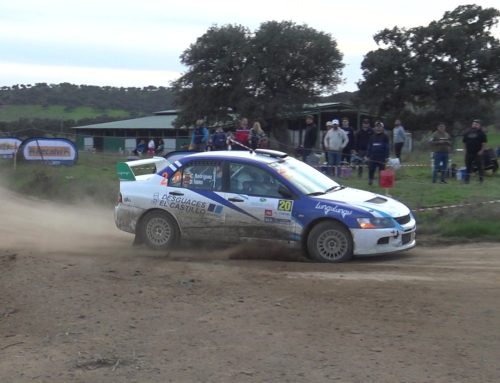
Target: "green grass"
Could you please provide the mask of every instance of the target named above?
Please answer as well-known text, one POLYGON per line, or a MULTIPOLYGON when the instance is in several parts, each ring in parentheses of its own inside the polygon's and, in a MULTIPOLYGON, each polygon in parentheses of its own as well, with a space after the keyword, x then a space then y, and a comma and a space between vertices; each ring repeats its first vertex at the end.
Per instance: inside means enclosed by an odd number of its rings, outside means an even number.
POLYGON ((94 118, 100 116, 107 116, 115 118, 127 118, 131 115, 125 110, 113 109, 102 110, 89 107, 79 107, 72 109, 66 109, 66 106, 57 105, 46 107, 39 105, 7 105, 3 106, 0 106, 0 121, 7 122, 16 121, 21 118, 30 119, 41 118, 39 119, 79 120, 85 118, 94 118))
MULTIPOLYGON (((410 207, 415 213, 419 227, 418 232, 434 242, 461 242, 472 240, 500 241, 500 203, 484 203, 493 200, 500 200, 500 174, 493 174, 489 171, 485 174, 484 184, 479 184, 477 176, 473 176, 469 185, 452 178, 447 179, 447 184, 433 184, 431 177, 431 164, 430 151, 422 150, 403 157, 403 165, 424 165, 422 166, 404 166, 396 172, 396 179, 394 188, 387 190, 383 189, 376 185, 372 187, 368 187, 366 168, 361 179, 354 175, 347 179, 342 179, 341 183, 352 187, 369 190, 382 194, 388 194, 410 207), (426 208, 451 206, 452 205, 466 205, 461 207, 432 210, 422 210, 426 208)), ((454 152, 451 156, 452 162, 457 164, 459 168, 464 166, 464 157, 462 152, 454 152)), ((500 138, 500 133, 492 134, 493 140, 500 138)))
POLYGON ((100 204, 112 205, 117 197, 119 185, 115 170, 116 162, 124 159, 114 155, 96 154, 81 152, 77 164, 73 166, 51 166, 33 163, 19 162, 14 170, 12 160, 0 160, 0 174, 3 185, 22 194, 71 203, 83 200, 92 200, 100 204))
MULTIPOLYGON (((448 184, 431 184, 430 153, 412 153, 411 158, 404 158, 404 164, 416 165, 421 161, 413 161, 422 158, 424 167, 404 167, 397 172, 395 187, 387 191, 376 185, 369 187, 367 183, 367 170, 365 169, 362 178, 358 178, 354 171, 351 177, 338 180, 344 185, 375 192, 383 195, 387 193, 416 211, 416 215, 419 226, 419 235, 424 235, 436 241, 464 241, 468 238, 496 241, 500 241, 500 203, 482 205, 481 202, 500 199, 500 175, 487 175, 483 184, 479 184, 474 177, 468 186, 455 179, 448 179, 448 184), (420 208, 445 206, 457 204, 473 204, 459 208, 419 211, 420 208)), ((119 154, 81 152, 76 166, 45 166, 40 164, 18 163, 16 171, 11 160, 0 160, 0 176, 3 184, 23 194, 71 203, 86 199, 110 206, 116 201, 119 183, 115 170, 116 162, 124 160, 119 154)), ((463 154, 454 154, 454 159, 459 165, 463 164, 463 154)))
POLYGON ((488 142, 488 146, 492 148, 500 147, 500 131, 498 130, 493 129, 493 127, 489 127, 487 131, 488 142))
POLYGON ((450 243, 474 241, 478 240, 500 242, 500 222, 498 218, 500 215, 500 204, 486 204, 484 205, 468 206, 463 208, 457 209, 429 211, 421 213, 417 213, 418 231, 419 235, 433 242, 450 243))
MULTIPOLYGON (((381 194, 389 193, 393 197, 403 202, 413 209, 438 206, 451 205, 462 203, 466 203, 488 201, 494 199, 500 199, 500 177, 498 174, 494 175, 488 172, 482 185, 478 182, 476 178, 472 177, 471 183, 467 185, 455 179, 447 179, 448 184, 432 184, 431 177, 430 158, 429 165, 425 167, 404 167, 396 172, 396 179, 394 188, 387 190, 381 188, 377 185, 369 187, 367 181, 367 171, 365 170, 361 179, 354 175, 349 178, 340 180, 340 182, 348 186, 362 189, 371 190, 381 194)), ((459 157, 455 158, 458 164, 459 157)))

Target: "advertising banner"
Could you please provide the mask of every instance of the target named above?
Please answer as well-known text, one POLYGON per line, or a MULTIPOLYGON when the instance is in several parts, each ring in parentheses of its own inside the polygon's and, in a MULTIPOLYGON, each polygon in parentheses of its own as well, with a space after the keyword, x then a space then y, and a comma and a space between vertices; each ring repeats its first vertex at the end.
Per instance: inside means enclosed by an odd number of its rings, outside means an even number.
POLYGON ((22 142, 22 141, 16 138, 12 137, 0 137, 0 158, 6 159, 10 158, 14 158, 13 157, 16 151, 20 146, 22 142))
POLYGON ((42 161, 54 165, 73 165, 76 161, 78 156, 78 152, 75 144, 70 140, 63 138, 29 138, 22 142, 21 148, 20 150, 25 161, 42 161))

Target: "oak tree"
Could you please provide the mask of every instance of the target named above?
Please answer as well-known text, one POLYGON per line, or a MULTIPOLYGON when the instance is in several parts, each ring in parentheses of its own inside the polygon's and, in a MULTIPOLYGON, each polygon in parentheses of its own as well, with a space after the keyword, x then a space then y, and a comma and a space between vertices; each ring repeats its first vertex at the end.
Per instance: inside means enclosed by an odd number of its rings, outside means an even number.
POLYGON ((464 121, 468 123, 474 117, 487 119, 492 115, 494 102, 500 98, 500 41, 492 35, 492 29, 497 23, 500 12, 493 8, 483 8, 477 5, 462 5, 444 15, 440 20, 431 22, 429 25, 407 29, 397 27, 382 30, 373 37, 380 48, 370 52, 365 56, 362 66, 364 79, 359 83, 359 97, 362 103, 378 113, 393 116, 405 114, 416 116, 423 127, 428 123, 442 121, 450 123, 464 121))
POLYGON ((177 124, 189 124, 201 116, 212 122, 230 119, 230 115, 240 115, 272 122, 276 117, 301 110, 303 104, 312 101, 323 92, 332 91, 341 82, 342 56, 334 39, 328 34, 318 31, 305 25, 298 25, 289 21, 278 22, 270 21, 264 23, 253 33, 241 25, 213 26, 181 55, 181 62, 188 67, 187 72, 173 83, 176 103, 180 110, 177 124))

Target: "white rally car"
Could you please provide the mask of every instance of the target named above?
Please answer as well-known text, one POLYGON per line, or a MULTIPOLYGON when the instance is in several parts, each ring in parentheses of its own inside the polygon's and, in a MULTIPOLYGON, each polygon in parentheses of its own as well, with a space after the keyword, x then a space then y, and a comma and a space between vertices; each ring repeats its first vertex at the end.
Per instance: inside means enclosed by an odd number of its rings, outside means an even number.
POLYGON ((370 192, 342 186, 310 166, 281 152, 258 149, 254 151, 220 151, 183 154, 166 159, 161 157, 118 163, 117 169, 120 180, 119 201, 115 208, 115 221, 118 228, 136 235, 136 242, 143 243, 154 249, 168 249, 182 238, 233 242, 247 239, 281 241, 301 246, 310 259, 322 262, 339 262, 348 260, 354 255, 383 254, 415 247, 416 222, 409 208, 396 200, 370 192), (138 175, 141 170, 147 174, 138 175))

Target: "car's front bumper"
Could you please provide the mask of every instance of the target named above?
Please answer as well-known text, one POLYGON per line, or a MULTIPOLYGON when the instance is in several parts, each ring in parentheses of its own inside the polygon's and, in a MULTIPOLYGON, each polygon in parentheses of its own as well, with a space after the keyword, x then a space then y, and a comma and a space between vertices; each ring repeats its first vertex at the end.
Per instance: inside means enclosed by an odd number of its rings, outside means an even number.
POLYGON ((394 228, 384 229, 351 229, 354 243, 354 255, 371 255, 389 253, 410 249, 416 245, 416 227, 414 223, 399 229, 394 228))

